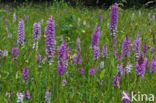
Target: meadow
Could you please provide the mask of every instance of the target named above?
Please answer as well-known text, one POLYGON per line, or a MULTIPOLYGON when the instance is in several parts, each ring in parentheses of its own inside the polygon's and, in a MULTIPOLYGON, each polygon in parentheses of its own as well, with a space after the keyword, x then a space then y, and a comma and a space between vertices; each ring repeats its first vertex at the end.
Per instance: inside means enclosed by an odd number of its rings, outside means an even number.
MULTIPOLYGON (((50 6, 41 5, 33 6, 31 4, 21 5, 15 7, 4 5, 0 7, 0 103, 79 103, 130 103, 129 99, 122 96, 128 93, 130 97, 132 92, 146 94, 151 94, 156 95, 156 54, 155 50, 156 46, 156 22, 155 18, 156 14, 156 9, 126 9, 124 10, 118 6, 118 19, 116 34, 112 37, 110 28, 111 6, 108 10, 97 8, 83 7, 74 7, 64 4, 55 3, 50 6), (41 29, 41 33, 38 32, 39 38, 34 38, 34 25, 35 21, 39 23, 41 29), (47 48, 53 44, 48 44, 48 40, 47 38, 53 38, 49 40, 51 43, 54 38, 54 48, 49 48, 54 50, 53 55, 51 51, 47 52, 47 48), (113 37, 116 37, 116 45, 117 55, 114 57, 114 46, 113 37), (22 37, 19 37, 24 33, 24 43, 19 42, 22 37), (136 39, 140 39, 140 45, 135 43, 136 39), (140 46, 138 55, 136 55, 136 48, 140 46), (53 29, 55 38, 50 37, 50 33, 53 33, 53 29), (36 48, 33 48, 34 44, 38 44, 36 48), (94 46, 92 42, 96 42, 94 46), (20 23, 23 22, 24 26, 20 23)), ((156 100, 151 102, 149 101, 140 101, 140 103, 156 103, 156 100)), ((139 103, 136 101, 131 101, 131 103, 139 103)))

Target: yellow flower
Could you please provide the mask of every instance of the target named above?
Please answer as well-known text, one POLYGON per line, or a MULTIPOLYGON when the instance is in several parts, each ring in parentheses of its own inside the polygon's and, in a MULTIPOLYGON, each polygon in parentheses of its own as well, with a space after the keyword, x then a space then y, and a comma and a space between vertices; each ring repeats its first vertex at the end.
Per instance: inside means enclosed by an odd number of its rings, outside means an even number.
POLYGON ((68 58, 71 60, 72 59, 72 55, 68 54, 68 58))
POLYGON ((149 45, 149 48, 151 48, 151 45, 149 45))
POLYGON ((82 30, 83 33, 85 33, 85 30, 82 30))
POLYGON ((133 45, 131 42, 130 46, 132 47, 133 45))
POLYGON ((29 63, 29 60, 25 60, 26 63, 29 63))
POLYGON ((46 34, 42 35, 45 37, 43 38, 46 38, 46 34))
POLYGON ((70 37, 67 37, 68 40, 70 40, 70 37))

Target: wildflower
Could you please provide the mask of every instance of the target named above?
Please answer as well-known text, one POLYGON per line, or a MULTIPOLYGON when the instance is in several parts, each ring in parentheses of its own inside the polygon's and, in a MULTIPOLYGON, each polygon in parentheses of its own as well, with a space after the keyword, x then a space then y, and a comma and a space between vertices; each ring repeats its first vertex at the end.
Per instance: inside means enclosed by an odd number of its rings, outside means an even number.
POLYGON ((137 75, 142 77, 143 79, 145 72, 145 66, 146 62, 144 56, 142 54, 138 59, 135 66, 137 74, 137 75))
POLYGON ((3 52, 0 48, 0 58, 3 54, 3 52))
POLYGON ((46 90, 45 95, 45 99, 46 103, 51 103, 51 91, 50 90, 46 90))
POLYGON ((100 56, 100 48, 98 46, 94 46, 93 52, 94 56, 94 60, 97 60, 100 56))
POLYGON ((148 46, 146 42, 144 46, 143 52, 146 53, 146 52, 148 48, 148 46))
POLYGON ((5 22, 6 27, 8 27, 8 19, 6 19, 5 22))
POLYGON ((62 61, 60 60, 65 61, 66 57, 67 59, 66 50, 67 42, 62 42, 62 43, 59 48, 58 55, 58 60, 60 61, 62 61))
POLYGON ((77 64, 77 58, 78 58, 77 54, 74 54, 72 57, 73 62, 76 64, 77 64))
POLYGON ((46 41, 45 39, 46 45, 46 55, 49 57, 47 58, 52 58, 54 56, 55 50, 55 43, 56 45, 55 40, 55 24, 52 16, 48 19, 46 29, 46 41))
POLYGON ((30 69, 24 68, 22 72, 23 78, 23 82, 24 82, 28 81, 29 77, 29 70, 30 69))
POLYGON ((41 30, 40 23, 37 23, 37 22, 33 24, 33 33, 34 41, 37 40, 39 40, 41 35, 41 30))
POLYGON ((125 75, 127 75, 131 72, 132 68, 132 64, 128 63, 125 68, 125 72, 124 70, 125 75))
POLYGON ((85 30, 82 30, 82 33, 85 33, 85 30))
POLYGON ((141 16, 141 11, 139 11, 139 16, 141 16))
POLYGON ((6 12, 8 13, 9 7, 8 5, 9 4, 5 5, 6 12))
POLYGON ((123 51, 123 57, 128 56, 130 56, 130 40, 128 36, 126 36, 126 39, 125 37, 124 41, 122 45, 123 51))
POLYGON ((154 47, 153 45, 150 49, 150 54, 152 55, 154 51, 154 47))
POLYGON ((121 76, 123 75, 123 66, 120 62, 117 66, 117 75, 118 73, 120 77, 121 76))
POLYGON ((122 54, 120 53, 119 52, 118 59, 119 57, 119 61, 120 63, 123 58, 122 54))
POLYGON ((4 49, 3 54, 4 57, 8 56, 8 52, 9 51, 5 50, 4 49))
POLYGON ((25 60, 26 63, 29 63, 29 60, 25 60))
POLYGON ((42 35, 45 37, 43 38, 46 38, 46 34, 42 35))
POLYGON ((38 43, 40 39, 41 35, 41 30, 40 23, 36 23, 38 22, 34 23, 33 28, 33 37, 34 39, 33 48, 36 48, 36 52, 38 49, 38 43))
POLYGON ((70 37, 67 37, 68 41, 70 41, 70 37))
POLYGON ((101 61, 100 66, 100 68, 104 68, 104 61, 101 61))
POLYGON ((149 27, 147 32, 150 33, 152 31, 150 27, 149 27))
POLYGON ((17 48, 12 48, 12 54, 15 58, 16 57, 19 55, 19 49, 17 48))
POLYGON ((95 74, 95 70, 92 66, 91 69, 89 71, 90 74, 93 75, 95 74))
POLYGON ((82 62, 82 57, 80 56, 78 56, 78 60, 77 64, 80 65, 82 62))
POLYGON ((19 22, 18 27, 18 34, 17 43, 21 45, 25 44, 24 43, 24 22, 22 18, 19 22))
POLYGON ((62 86, 64 87, 67 83, 67 81, 65 80, 62 81, 62 86))
POLYGON ((150 72, 155 72, 156 70, 156 59, 152 58, 151 60, 150 67, 150 72))
POLYGON ((39 53, 36 57, 37 62, 40 63, 41 63, 42 59, 40 54, 39 53))
POLYGON ((12 34, 8 34, 8 38, 12 39, 10 38, 12 38, 12 34))
POLYGON ((113 37, 113 54, 116 59, 117 57, 117 52, 116 41, 116 37, 113 37))
POLYGON ((98 46, 99 39, 100 33, 100 26, 97 25, 93 34, 92 39, 92 44, 91 45, 92 49, 95 47, 93 46, 98 46))
POLYGON ((152 19, 153 17, 153 21, 155 21, 155 15, 153 15, 152 19))
POLYGON ((26 89, 25 94, 26 99, 30 99, 30 94, 28 89, 27 91, 26 89))
POLYGON ((101 86, 103 84, 103 80, 101 80, 100 83, 101 86))
POLYGON ((101 16, 101 12, 100 14, 99 12, 98 21, 101 22, 102 14, 101 16))
POLYGON ((86 24, 86 20, 84 20, 83 23, 84 27, 86 24))
POLYGON ((16 22, 16 14, 14 12, 13 17, 13 22, 16 22))
POLYGON ((17 95, 17 103, 23 103, 24 95, 24 93, 23 92, 19 92, 15 95, 17 95))
POLYGON ((10 98, 11 97, 11 93, 10 92, 6 92, 5 97, 9 97, 10 98))
POLYGON ((41 19, 41 22, 39 23, 43 24, 44 20, 45 19, 41 19))
POLYGON ((65 71, 65 65, 63 61, 62 60, 58 63, 57 72, 59 75, 63 76, 63 75, 65 71))
POLYGON ((108 55, 108 51, 107 46, 108 45, 104 44, 102 50, 102 55, 103 57, 107 57, 108 55))
POLYGON ((70 60, 72 59, 72 55, 68 54, 69 61, 70 60))
POLYGON ((130 103, 130 99, 129 94, 125 91, 123 91, 122 96, 122 103, 130 103))
POLYGON ((84 69, 82 67, 78 69, 78 70, 82 76, 84 73, 84 69))
POLYGON ((138 57, 139 57, 140 53, 141 41, 140 36, 136 37, 138 38, 133 42, 133 49, 135 52, 135 56, 138 57))
POLYGON ((118 20, 118 4, 116 3, 112 5, 110 17, 110 22, 109 26, 110 32, 113 37, 113 50, 114 55, 115 59, 117 56, 116 43, 116 35, 118 20))
POLYGON ((132 13, 132 17, 130 18, 134 19, 135 13, 132 13))
POLYGON ((3 20, 5 16, 3 14, 2 18, 3 20))
POLYGON ((80 42, 80 38, 78 37, 76 41, 77 51, 78 55, 79 54, 81 53, 80 42))
POLYGON ((115 88, 119 87, 120 79, 121 78, 117 75, 113 77, 114 81, 113 79, 113 83, 112 83, 115 88))
POLYGON ((112 5, 110 17, 110 21, 109 28, 112 36, 116 36, 117 27, 118 21, 118 4, 116 3, 112 5))

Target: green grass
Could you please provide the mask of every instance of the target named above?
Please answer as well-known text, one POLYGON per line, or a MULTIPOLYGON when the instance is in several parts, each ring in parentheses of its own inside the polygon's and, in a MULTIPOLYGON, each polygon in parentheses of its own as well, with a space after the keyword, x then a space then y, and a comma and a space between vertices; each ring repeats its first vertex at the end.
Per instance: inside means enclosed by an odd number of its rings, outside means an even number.
MULTIPOLYGON (((138 78, 141 80, 136 83, 137 75, 134 68, 136 60, 134 56, 134 52, 135 51, 131 50, 131 56, 124 60, 122 60, 122 63, 130 62, 133 65, 131 73, 127 76, 123 76, 120 83, 120 88, 114 88, 112 84, 113 79, 113 75, 115 75, 117 70, 118 59, 114 59, 112 49, 111 38, 108 26, 110 13, 110 10, 106 10, 95 8, 76 7, 74 8, 64 4, 62 7, 56 3, 56 4, 48 7, 44 6, 36 7, 32 7, 31 5, 25 6, 20 6, 13 9, 13 12, 6 13, 2 6, 0 10, 0 49, 9 51, 9 55, 6 57, 0 57, 0 103, 16 103, 16 93, 28 90, 30 91, 31 99, 29 100, 24 99, 24 103, 44 103, 45 99, 44 98, 46 89, 51 89, 52 94, 51 99, 52 103, 121 103, 121 93, 125 90, 129 93, 135 90, 143 93, 152 94, 156 95, 156 74, 146 71, 144 78, 138 78), (46 60, 45 64, 41 63, 41 68, 38 68, 38 65, 36 61, 36 55, 41 54, 43 59, 46 56, 45 51, 45 46, 44 29, 46 25, 46 21, 50 16, 54 16, 56 30, 55 34, 56 38, 56 46, 60 45, 62 41, 60 39, 61 35, 65 35, 65 40, 68 41, 68 45, 71 49, 70 55, 76 54, 76 38, 80 37, 81 41, 82 57, 82 64, 78 66, 74 64, 71 60, 68 66, 65 71, 68 72, 68 76, 66 73, 61 78, 57 73, 57 52, 54 58, 54 62, 49 66, 46 60), (102 44, 107 44, 109 51, 108 58, 101 58, 96 61, 93 60, 93 56, 92 52, 89 48, 91 43, 92 35, 94 31, 96 24, 98 24, 98 14, 102 12, 102 20, 100 24, 101 28, 101 34, 99 44, 102 51, 102 44), (18 59, 14 61, 12 60, 11 49, 16 46, 18 26, 18 20, 23 17, 28 15, 28 20, 25 24, 25 37, 26 41, 23 48, 20 47, 18 59), (42 33, 41 39, 39 43, 39 49, 37 52, 32 48, 33 42, 33 23, 42 21, 43 18, 45 23, 41 24, 42 33), (105 61, 104 67, 96 72, 94 76, 91 76, 88 72, 91 67, 97 67, 101 61, 105 61), (28 83, 23 83, 22 79, 22 68, 28 67, 30 75, 28 83), (84 75, 81 76, 78 70, 79 66, 84 68, 84 75), (12 17, 13 13, 16 13, 17 19, 15 23, 12 22, 12 17), (4 96, 6 92, 13 92, 13 95, 9 98, 4 96), (7 17, 9 21, 8 26, 8 32, 6 31, 5 20, 7 17), (62 88, 62 80, 67 80, 67 85, 62 88), (81 21, 80 27, 77 25, 78 19, 79 17, 81 21), (87 26, 83 25, 83 20, 86 20, 87 26), (12 33, 12 38, 8 38, 8 34, 12 33), (103 80, 103 84, 99 85, 101 80, 103 80), (3 20, 2 16, 6 16, 3 20), (28 63, 24 62, 28 59, 28 63), (66 39, 70 37, 70 40, 66 39), (86 32, 81 32, 84 30, 86 32)), ((125 10, 119 9, 119 14, 117 36, 117 43, 118 53, 122 52, 122 43, 126 35, 130 37, 132 43, 136 39, 138 31, 141 31, 141 50, 143 50, 144 43, 147 42, 149 47, 155 46, 153 41, 153 37, 156 33, 156 21, 152 21, 152 15, 155 15, 156 9, 149 10, 145 9, 140 9, 142 14, 139 17, 139 10, 131 9, 125 10), (148 14, 151 13, 151 23, 149 26, 149 19, 148 14), (134 19, 131 19, 132 13, 135 13, 134 19), (147 32, 149 28, 151 28, 151 32, 147 32), (148 37, 148 40, 145 38, 148 37)), ((151 60, 150 49, 148 48, 146 55, 149 62, 151 60)), ((156 52, 152 55, 155 56, 156 52)))

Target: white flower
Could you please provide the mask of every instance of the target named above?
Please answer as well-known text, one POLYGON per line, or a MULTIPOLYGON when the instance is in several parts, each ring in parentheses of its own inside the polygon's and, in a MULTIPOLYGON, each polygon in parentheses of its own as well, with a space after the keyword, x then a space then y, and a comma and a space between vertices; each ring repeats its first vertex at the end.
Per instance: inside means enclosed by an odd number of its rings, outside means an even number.
POLYGON ((45 19, 41 19, 41 24, 43 24, 44 20, 45 19))
POLYGON ((61 41, 64 41, 64 35, 61 35, 60 38, 61 41))
POLYGON ((141 16, 141 11, 139 11, 139 16, 141 16))
POLYGON ((10 34, 12 33, 8 34, 8 38, 12 39, 10 38, 12 38, 12 34, 10 34))
POLYGON ((20 94, 19 92, 15 95, 17 95, 17 103, 23 103, 24 95, 25 94, 21 92, 20 94))
POLYGON ((47 90, 45 94, 45 99, 46 103, 51 103, 51 91, 49 90, 47 90))
POLYGON ((44 57, 44 59, 42 61, 43 64, 45 64, 45 62, 47 59, 47 57, 44 57))
POLYGON ((126 67, 126 72, 129 74, 131 72, 132 68, 132 64, 128 63, 126 67))
POLYGON ((84 27, 86 24, 86 20, 84 20, 83 23, 84 27))
POLYGON ((62 86, 65 86, 67 83, 67 81, 65 80, 62 81, 62 86))
POLYGON ((6 92, 5 96, 10 98, 11 97, 11 93, 10 92, 6 92))
POLYGON ((3 54, 4 57, 8 56, 8 52, 9 51, 5 50, 4 49, 3 54))
POLYGON ((16 14, 14 12, 13 17, 13 22, 16 22, 16 14))
POLYGON ((135 13, 132 13, 132 17, 130 18, 134 19, 135 13))
POLYGON ((100 68, 104 68, 104 61, 101 61, 100 66, 100 68))

